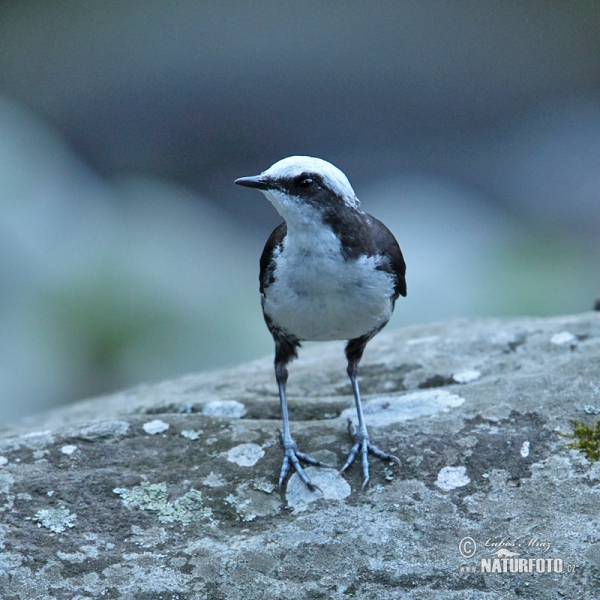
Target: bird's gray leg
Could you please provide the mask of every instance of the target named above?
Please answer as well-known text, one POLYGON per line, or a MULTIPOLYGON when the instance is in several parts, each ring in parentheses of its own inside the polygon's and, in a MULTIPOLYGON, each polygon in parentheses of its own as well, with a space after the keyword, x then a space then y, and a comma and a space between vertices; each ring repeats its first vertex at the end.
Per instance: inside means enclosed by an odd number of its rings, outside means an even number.
POLYGON ((362 464, 363 480, 362 489, 364 490, 370 479, 370 474, 368 458, 369 452, 382 459, 395 461, 399 465, 401 464, 399 459, 395 456, 384 452, 370 443, 363 412, 357 376, 359 359, 349 359, 347 371, 351 382, 355 401, 358 420, 358 431, 349 418, 348 424, 348 431, 354 443, 352 447, 347 460, 340 472, 343 472, 351 466, 360 451, 362 464))
POLYGON ((297 445, 291 435, 286 394, 286 385, 288 374, 285 362, 276 362, 275 367, 276 380, 278 384, 283 424, 283 431, 280 431, 280 438, 284 451, 284 458, 279 479, 279 489, 281 489, 286 478, 292 465, 299 476, 311 492, 319 488, 312 483, 300 464, 300 460, 316 466, 328 466, 309 455, 299 451, 297 445))

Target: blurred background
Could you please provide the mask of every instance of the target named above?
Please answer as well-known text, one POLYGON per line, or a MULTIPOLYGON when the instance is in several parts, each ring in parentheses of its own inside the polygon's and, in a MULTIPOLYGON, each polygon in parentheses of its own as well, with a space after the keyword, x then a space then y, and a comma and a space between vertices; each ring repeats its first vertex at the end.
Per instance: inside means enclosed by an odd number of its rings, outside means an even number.
POLYGON ((51 406, 119 388, 271 354, 273 344, 262 320, 258 291, 258 257, 279 216, 260 193, 232 185, 235 177, 256 174, 291 153, 314 155, 333 162, 349 176, 365 210, 385 221, 401 243, 408 266, 408 298, 399 302, 391 327, 465 316, 562 314, 591 310, 600 290, 600 4, 594 0, 564 2, 400 0, 396 2, 218 2, 138 0, 3 0, 0 9, 0 425, 51 406))

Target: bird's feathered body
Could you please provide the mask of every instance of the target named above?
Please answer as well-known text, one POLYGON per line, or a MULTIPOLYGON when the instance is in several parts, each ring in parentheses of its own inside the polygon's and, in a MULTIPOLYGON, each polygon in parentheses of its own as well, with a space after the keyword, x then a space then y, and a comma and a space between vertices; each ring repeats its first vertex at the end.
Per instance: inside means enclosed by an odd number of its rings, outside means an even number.
POLYGON ((291 435, 286 400, 287 365, 296 355, 301 341, 347 340, 348 374, 352 384, 359 424, 358 431, 350 422, 349 431, 355 442, 343 472, 361 451, 365 487, 369 479, 368 454, 399 461, 370 443, 362 410, 357 377, 358 364, 368 341, 382 329, 390 318, 399 295, 406 295, 405 264, 399 245, 385 225, 360 209, 360 203, 344 173, 323 159, 301 156, 294 156, 279 161, 258 176, 237 179, 236 183, 261 190, 286 221, 273 231, 266 244, 260 260, 260 290, 264 318, 275 342, 275 372, 280 394, 284 429, 281 435, 285 456, 280 478, 280 487, 292 466, 310 489, 314 488, 298 460, 321 466, 319 461, 299 451, 291 435))
MULTIPOLYGON (((289 228, 285 223, 276 228, 268 240, 261 258, 261 279, 260 284, 263 311, 267 318, 267 324, 304 341, 348 340, 366 335, 383 327, 391 316, 396 298, 405 290, 403 262, 388 254, 380 254, 371 246, 370 253, 346 258, 340 239, 329 225, 322 222, 317 210, 315 218, 306 225, 289 228)), ((387 228, 370 216, 362 213, 360 217, 371 236, 386 233, 393 239, 387 228)))

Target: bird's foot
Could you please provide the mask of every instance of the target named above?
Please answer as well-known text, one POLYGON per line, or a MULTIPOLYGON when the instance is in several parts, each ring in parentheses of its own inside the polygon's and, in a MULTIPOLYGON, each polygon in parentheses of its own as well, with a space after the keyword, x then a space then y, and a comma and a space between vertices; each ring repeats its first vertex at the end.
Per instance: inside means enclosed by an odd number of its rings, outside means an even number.
POLYGON ((331 466, 318 460, 309 455, 299 451, 297 444, 293 441, 285 443, 283 437, 283 433, 279 430, 281 444, 284 450, 284 457, 279 479, 279 489, 282 489, 284 482, 292 467, 293 466, 300 479, 303 481, 310 491, 322 490, 312 483, 302 467, 300 461, 316 466, 325 467, 331 466))
POLYGON ((364 490, 370 479, 370 475, 368 457, 370 453, 381 459, 395 462, 401 467, 401 462, 399 458, 393 455, 382 451, 371 443, 365 429, 364 433, 357 430, 349 418, 348 425, 348 431, 354 443, 349 454, 346 462, 340 471, 341 473, 348 469, 354 461, 360 452, 362 465, 363 479, 362 490, 364 490))

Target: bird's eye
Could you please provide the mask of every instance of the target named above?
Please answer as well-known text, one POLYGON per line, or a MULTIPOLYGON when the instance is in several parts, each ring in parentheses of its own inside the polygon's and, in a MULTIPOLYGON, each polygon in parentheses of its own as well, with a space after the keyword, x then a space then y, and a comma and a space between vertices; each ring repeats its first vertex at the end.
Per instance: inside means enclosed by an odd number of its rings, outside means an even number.
POLYGON ((303 191, 307 191, 311 189, 313 187, 314 183, 313 179, 308 177, 302 177, 304 178, 299 178, 297 181, 297 186, 303 191))

